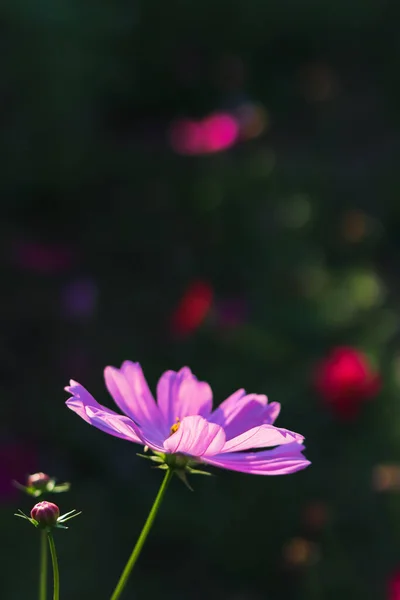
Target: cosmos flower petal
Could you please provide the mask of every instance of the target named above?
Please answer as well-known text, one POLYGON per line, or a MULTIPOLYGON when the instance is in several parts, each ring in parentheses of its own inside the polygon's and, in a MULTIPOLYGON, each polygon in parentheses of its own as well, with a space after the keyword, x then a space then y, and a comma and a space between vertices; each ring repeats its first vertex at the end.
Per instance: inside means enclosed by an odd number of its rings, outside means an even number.
POLYGON ((182 421, 177 431, 165 440, 164 447, 167 452, 174 453, 181 453, 197 457, 216 454, 221 451, 225 443, 225 435, 224 431, 219 425, 209 422, 201 416, 196 415, 185 417, 182 421))
POLYGON ((272 450, 267 450, 259 452, 251 452, 220 454, 216 456, 204 456, 201 461, 214 466, 240 472, 257 475, 281 475, 293 473, 307 467, 311 463, 302 456, 303 445, 295 442, 272 450))
POLYGON ((281 409, 281 407, 280 403, 276 402, 272 402, 267 405, 264 415, 264 423, 271 424, 273 424, 278 417, 280 413, 281 409))
POLYGON ((130 441, 138 443, 143 443, 137 431, 137 426, 127 417, 118 414, 99 404, 87 390, 81 385, 71 379, 70 384, 64 389, 73 396, 66 401, 66 405, 88 423, 109 434, 130 441))
POLYGON ((224 429, 228 440, 239 435, 247 430, 263 423, 272 424, 275 420, 279 413, 280 407, 279 403, 274 403, 268 404, 268 400, 265 395, 253 394, 246 394, 242 388, 228 398, 213 412, 209 418, 210 421, 220 424, 224 429))
POLYGON ((125 361, 119 369, 111 366, 107 366, 104 371, 105 382, 108 390, 117 405, 123 412, 137 423, 144 428, 153 428, 165 436, 169 429, 160 412, 149 389, 141 368, 139 364, 129 361, 125 361))
POLYGON ((99 404, 87 390, 81 385, 71 379, 70 385, 64 389, 73 395, 66 403, 69 408, 75 412, 88 423, 109 434, 120 438, 147 446, 157 451, 164 451, 163 446, 164 437, 156 431, 145 426, 141 427, 130 418, 119 414, 99 404))
POLYGON ((209 420, 218 424, 224 427, 227 427, 240 411, 242 406, 247 403, 246 397, 246 393, 244 389, 239 389, 222 402, 212 413, 209 420))
POLYGON ((157 386, 157 395, 158 405, 164 418, 170 427, 175 423, 177 418, 181 420, 185 417, 191 415, 199 415, 206 417, 210 414, 212 406, 212 392, 210 387, 207 383, 198 381, 187 366, 177 372, 168 371, 163 374, 160 379, 157 386))
POLYGON ((264 424, 257 427, 252 428, 237 436, 227 441, 222 451, 225 452, 248 450, 254 448, 259 448, 275 446, 292 443, 294 441, 301 441, 304 439, 301 435, 294 432, 267 424, 264 424))

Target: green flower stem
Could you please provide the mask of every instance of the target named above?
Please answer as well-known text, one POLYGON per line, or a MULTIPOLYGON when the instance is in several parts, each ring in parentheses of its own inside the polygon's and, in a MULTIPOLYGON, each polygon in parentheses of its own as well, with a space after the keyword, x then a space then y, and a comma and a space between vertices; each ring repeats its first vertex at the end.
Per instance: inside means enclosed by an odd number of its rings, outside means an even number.
POLYGON ((151 510, 145 523, 140 535, 124 569, 110 600, 115 600, 119 599, 126 585, 131 572, 138 558, 152 526, 162 501, 170 481, 173 475, 173 470, 167 469, 166 473, 151 510))
POLYGON ((39 590, 39 600, 46 600, 47 594, 47 571, 48 553, 47 546, 46 531, 42 530, 41 532, 40 553, 40 567, 39 590))
POLYGON ((57 555, 52 532, 49 530, 47 534, 50 550, 52 560, 53 572, 54 589, 53 596, 53 600, 59 600, 59 573, 57 555))

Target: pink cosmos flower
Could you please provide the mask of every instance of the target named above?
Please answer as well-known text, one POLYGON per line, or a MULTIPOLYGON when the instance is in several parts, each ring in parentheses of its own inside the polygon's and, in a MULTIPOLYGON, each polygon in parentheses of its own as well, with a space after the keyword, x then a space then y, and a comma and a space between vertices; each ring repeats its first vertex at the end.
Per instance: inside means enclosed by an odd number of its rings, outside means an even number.
POLYGON ((109 366, 105 368, 104 375, 107 388, 119 408, 126 416, 117 413, 99 404, 83 386, 72 380, 66 390, 73 396, 66 401, 67 406, 87 422, 101 430, 114 436, 149 447, 155 452, 166 456, 173 455, 189 458, 196 463, 205 463, 222 468, 254 474, 265 475, 288 474, 302 469, 311 464, 302 456, 303 436, 285 429, 277 428, 273 424, 280 411, 280 405, 276 402, 268 404, 267 396, 247 393, 241 388, 223 402, 216 410, 212 411, 212 391, 207 383, 198 381, 187 366, 177 372, 167 371, 161 377, 157 386, 157 404, 151 393, 139 364, 125 360, 120 369, 109 366), (249 450, 275 447, 276 448, 254 452, 249 450))

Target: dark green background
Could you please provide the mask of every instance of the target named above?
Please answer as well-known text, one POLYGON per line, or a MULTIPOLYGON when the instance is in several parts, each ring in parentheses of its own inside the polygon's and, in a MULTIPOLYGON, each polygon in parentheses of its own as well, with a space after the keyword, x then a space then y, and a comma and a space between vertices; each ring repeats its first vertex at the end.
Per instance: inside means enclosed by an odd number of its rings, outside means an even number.
MULTIPOLYGON (((400 182, 399 173, 399 44, 397 3, 378 0, 290 0, 137 1, 5 0, 0 9, 0 143, 1 165, 0 434, 3 488, 12 475, 7 448, 27 444, 33 467, 73 482, 72 492, 57 498, 63 511, 79 508, 84 514, 58 535, 63 600, 108 598, 160 484, 161 474, 135 455, 141 449, 91 428, 65 408, 63 387, 72 376, 90 389, 99 401, 111 406, 102 382, 102 368, 129 359, 141 362, 152 389, 163 370, 189 365, 200 378, 211 382, 216 404, 240 386, 283 403, 279 425, 304 433, 312 468, 288 477, 265 478, 218 471, 215 478, 195 478, 193 494, 174 481, 125 597, 145 599, 295 600, 384 599, 388 578, 400 562, 400 499, 394 491, 379 495, 371 486, 374 466, 400 460, 399 363, 400 182), (337 344, 352 344, 367 351, 384 378, 382 393, 363 407, 354 423, 343 423, 330 413, 312 389, 313 365, 337 344), (216 156, 178 157, 169 150, 166 133, 171 120, 180 115, 200 118, 215 110, 234 108, 243 100, 259 103, 268 111, 270 126, 263 135, 216 156), (213 311, 198 331, 183 339, 172 335, 167 323, 186 286, 199 277, 211 282, 216 295, 213 311), (20 239, 70 246, 76 255, 70 267, 46 274, 22 268, 14 259, 13 249, 20 239), (98 289, 97 310, 83 318, 67 317, 61 308, 64 286, 84 277, 98 289), (285 546, 299 536, 317 545, 311 563, 294 568, 285 561, 285 546), (309 99, 307 74, 316 66, 334 81, 334 92, 318 102, 309 99), (239 326, 223 328, 218 307, 233 297, 246 304, 248 317, 239 326), (327 522, 317 532, 304 520, 305 511, 316 502, 327 508, 327 522), (224 85, 224 67, 232 58, 243 62, 245 75, 237 86, 224 85), (367 222, 365 235, 352 242, 343 229, 353 210, 367 222)), ((29 512, 32 501, 4 493, 0 510, 2 548, 0 597, 5 600, 36 599, 38 534, 11 514, 19 507, 29 512)), ((16 476, 23 476, 25 463, 19 461, 16 476)))

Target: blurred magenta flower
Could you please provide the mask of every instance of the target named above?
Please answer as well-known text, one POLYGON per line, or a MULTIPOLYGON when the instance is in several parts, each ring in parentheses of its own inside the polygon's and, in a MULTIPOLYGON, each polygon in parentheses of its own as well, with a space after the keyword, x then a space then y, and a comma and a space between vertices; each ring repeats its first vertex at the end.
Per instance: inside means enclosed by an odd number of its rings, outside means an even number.
POLYGON ((388 600, 400 600, 400 569, 393 574, 389 580, 388 585, 388 600))
POLYGON ((237 121, 232 115, 221 113, 216 113, 203 120, 203 132, 206 152, 217 152, 229 148, 237 141, 239 133, 239 127, 237 121))
POLYGON ((214 113, 199 121, 185 118, 175 120, 171 125, 169 133, 169 137, 171 146, 176 153, 186 155, 199 155, 217 152, 225 150, 232 146, 237 142, 239 135, 239 124, 235 117, 227 113, 214 113))
POLYGON ((186 335, 194 332, 203 322, 212 306, 214 294, 213 288, 209 282, 201 280, 195 280, 189 284, 185 291, 172 315, 170 324, 173 333, 180 335, 186 335))
POLYGON ((332 350, 328 357, 323 360, 317 365, 314 376, 314 383, 317 390, 329 406, 342 418, 351 418, 356 416, 363 401, 371 398, 379 392, 381 385, 380 375, 373 369, 365 355, 360 351, 351 347, 337 347, 332 350))
POLYGON ((23 239, 15 241, 12 247, 12 262, 21 268, 42 274, 48 275, 69 269, 73 264, 75 257, 75 253, 72 247, 65 244, 55 243, 48 243, 23 239))
POLYGON ((273 424, 280 411, 280 404, 275 402, 268 405, 267 396, 247 393, 242 389, 236 391, 212 412, 212 391, 207 383, 198 381, 187 366, 178 372, 168 371, 161 376, 157 386, 157 404, 151 393, 139 364, 125 360, 120 369, 109 366, 105 368, 104 375, 107 388, 119 408, 126 416, 118 414, 99 404, 83 386, 72 380, 66 389, 72 396, 65 404, 90 424, 111 435, 146 446, 165 457, 167 464, 169 454, 180 460, 188 457, 196 463, 204 463, 231 470, 260 475, 275 475, 291 473, 302 469, 311 464, 302 456, 303 436, 285 429, 277 428, 273 424), (249 450, 273 447, 277 448, 255 452, 249 450))

